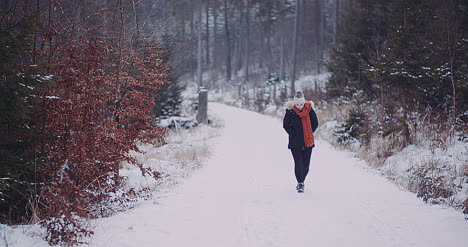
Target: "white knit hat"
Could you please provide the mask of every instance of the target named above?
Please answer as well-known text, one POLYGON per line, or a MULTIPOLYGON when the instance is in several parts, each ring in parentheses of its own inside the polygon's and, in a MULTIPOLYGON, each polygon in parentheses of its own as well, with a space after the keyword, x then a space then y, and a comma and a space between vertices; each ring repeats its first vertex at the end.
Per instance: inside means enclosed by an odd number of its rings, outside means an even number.
POLYGON ((294 104, 297 105, 304 104, 306 102, 305 99, 304 95, 302 91, 296 91, 294 98, 294 104))

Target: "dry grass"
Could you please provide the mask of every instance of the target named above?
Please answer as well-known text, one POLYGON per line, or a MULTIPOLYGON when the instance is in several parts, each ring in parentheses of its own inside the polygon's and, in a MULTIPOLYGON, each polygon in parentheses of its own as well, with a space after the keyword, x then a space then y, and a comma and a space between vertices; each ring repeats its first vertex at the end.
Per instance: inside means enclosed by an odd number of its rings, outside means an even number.
POLYGON ((373 135, 370 139, 369 144, 359 149, 358 153, 358 157, 365 160, 374 167, 378 168, 382 166, 387 158, 391 156, 396 152, 400 151, 403 147, 404 140, 404 136, 400 133, 393 133, 385 137, 377 135, 373 135))
POLYGON ((194 162, 198 165, 201 165, 202 160, 208 157, 210 153, 210 148, 204 141, 203 143, 183 145, 171 145, 166 147, 162 150, 158 150, 157 148, 153 150, 151 149, 145 152, 141 153, 137 153, 131 154, 142 164, 146 164, 150 160, 172 161, 186 163, 190 162, 194 162))
POLYGON ((188 146, 190 147, 184 147, 180 149, 175 150, 172 155, 171 158, 174 160, 180 161, 184 164, 187 164, 191 162, 195 162, 196 165, 199 166, 201 165, 201 161, 205 158, 210 154, 210 149, 206 143, 202 143, 204 144, 192 145, 188 146))
POLYGON ((31 194, 28 200, 27 208, 28 206, 31 210, 31 214, 29 222, 29 224, 34 224, 40 221, 39 213, 40 211, 39 207, 40 199, 38 195, 34 194, 31 194))
MULTIPOLYGON (((180 164, 182 168, 190 170, 197 167, 201 166, 204 160, 210 155, 211 151, 210 147, 207 143, 208 140, 219 135, 216 127, 206 127, 199 128, 170 130, 167 135, 165 141, 165 145, 155 144, 144 144, 140 145, 141 152, 134 152, 131 154, 139 163, 149 167, 158 171, 165 169, 160 167, 163 164, 180 164)), ((222 126, 221 122, 216 124, 222 126)))

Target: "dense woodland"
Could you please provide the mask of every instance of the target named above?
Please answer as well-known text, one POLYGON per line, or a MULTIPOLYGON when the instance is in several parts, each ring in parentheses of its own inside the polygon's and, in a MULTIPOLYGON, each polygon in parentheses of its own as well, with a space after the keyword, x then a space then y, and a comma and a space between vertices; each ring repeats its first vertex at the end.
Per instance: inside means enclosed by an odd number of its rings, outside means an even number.
POLYGON ((468 135, 468 69, 467 65, 468 25, 467 4, 463 1, 423 1, 413 0, 405 1, 395 0, 393 1, 361 1, 349 10, 338 27, 335 43, 326 62, 327 69, 331 76, 326 85, 326 96, 329 106, 328 112, 341 112, 343 116, 339 117, 340 124, 336 130, 337 143, 346 146, 360 146, 358 155, 376 168, 382 167, 389 157, 412 145, 423 150, 430 150, 433 155, 432 159, 418 164, 414 170, 408 169, 409 178, 407 189, 415 193, 426 202, 447 204, 461 209, 468 215, 468 199, 462 189, 468 180, 467 166, 456 168, 449 162, 440 161, 434 150, 446 152, 455 145, 466 143, 468 135), (461 193, 460 200, 452 199, 461 193))
POLYGON ((410 129, 419 119, 420 115, 428 114, 426 120, 446 124, 445 128, 461 130, 466 127, 468 100, 467 35, 467 5, 462 1, 361 1, 360 6, 351 9, 336 36, 337 44, 332 50, 327 67, 332 76, 327 86, 327 93, 330 98, 343 97, 354 100, 356 106, 373 105, 372 113, 362 107, 356 107, 353 114, 376 117, 373 122, 365 125, 381 125, 377 126, 367 126, 359 135, 364 142, 368 141, 367 130, 380 127, 379 133, 386 135, 402 130, 405 145, 414 142, 410 129))
MULTIPOLYGON (((0 3, 0 136, 0 219, 2 223, 41 222, 48 230, 47 239, 52 243, 66 242, 71 244, 92 233, 82 225, 83 219, 104 216, 110 193, 119 187, 119 162, 138 163, 128 155, 130 150, 138 150, 137 142, 149 142, 164 136, 164 129, 157 127, 157 119, 179 114, 180 93, 188 79, 211 89, 264 88, 266 79, 276 76, 284 89, 283 101, 296 89, 295 82, 300 76, 330 72, 325 92, 308 92, 323 100, 322 105, 351 105, 348 119, 339 131, 343 145, 357 139, 364 145, 371 143, 374 136, 384 138, 393 137, 401 143, 400 147, 416 142, 416 129, 429 124, 438 137, 466 138, 468 77, 467 58, 467 4, 460 0, 391 0, 122 0, 7 0, 0 3)), ((159 173, 141 168, 143 173, 157 178, 159 173)))

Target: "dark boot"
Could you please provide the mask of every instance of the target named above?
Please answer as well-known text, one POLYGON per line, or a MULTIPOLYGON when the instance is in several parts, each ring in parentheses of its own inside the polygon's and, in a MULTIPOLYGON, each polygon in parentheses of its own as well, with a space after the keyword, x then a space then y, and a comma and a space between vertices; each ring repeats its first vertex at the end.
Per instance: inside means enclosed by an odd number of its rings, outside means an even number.
POLYGON ((298 183, 296 187, 297 192, 299 193, 303 193, 304 191, 304 183, 298 183))

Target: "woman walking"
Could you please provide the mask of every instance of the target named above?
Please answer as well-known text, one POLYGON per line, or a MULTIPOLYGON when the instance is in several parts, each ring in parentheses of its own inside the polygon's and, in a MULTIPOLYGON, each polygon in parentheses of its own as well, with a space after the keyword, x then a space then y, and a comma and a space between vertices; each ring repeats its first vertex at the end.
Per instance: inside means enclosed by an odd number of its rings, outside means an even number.
POLYGON ((315 148, 315 142, 314 133, 318 126, 318 120, 315 112, 313 108, 314 103, 311 101, 306 101, 302 91, 297 91, 294 97, 294 101, 287 102, 286 107, 286 113, 283 122, 283 127, 289 135, 289 140, 288 147, 291 151, 295 165, 295 174, 297 182, 296 190, 300 193, 304 193, 304 181, 308 173, 313 146, 315 148))

